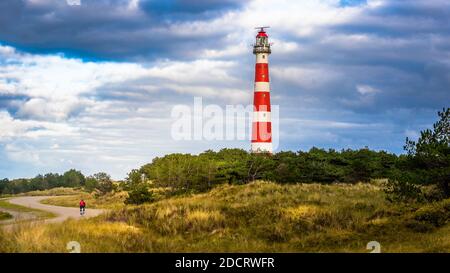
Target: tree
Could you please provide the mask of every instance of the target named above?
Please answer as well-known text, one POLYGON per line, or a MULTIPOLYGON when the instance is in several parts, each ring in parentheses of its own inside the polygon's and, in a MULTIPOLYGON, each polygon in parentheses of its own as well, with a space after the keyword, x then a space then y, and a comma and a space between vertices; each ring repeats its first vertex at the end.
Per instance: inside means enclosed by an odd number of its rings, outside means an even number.
POLYGON ((30 180, 28 184, 28 190, 34 191, 35 190, 42 190, 49 189, 50 187, 48 181, 45 176, 41 175, 38 175, 30 180))
POLYGON ((84 187, 87 191, 91 192, 99 188, 99 183, 97 179, 93 176, 89 176, 88 178, 87 176, 84 187))
POLYGON ((221 183, 238 184, 246 182, 248 173, 247 167, 247 163, 249 155, 247 151, 240 149, 221 149, 216 155, 217 164, 216 183, 221 183))
POLYGON ((272 155, 268 153, 262 153, 258 154, 250 154, 247 163, 247 181, 254 181, 258 179, 267 179, 271 176, 273 176, 271 172, 274 166, 272 158, 272 155))
POLYGON ((295 183, 301 181, 300 177, 299 168, 297 167, 297 163, 298 157, 296 153, 289 151, 285 152, 280 152, 274 155, 273 158, 276 166, 273 171, 273 176, 271 179, 278 182, 287 183, 295 183))
POLYGON ((62 176, 57 173, 48 173, 44 175, 44 179, 46 182, 48 186, 48 188, 52 188, 59 187, 63 186, 63 181, 64 183, 62 176))
POLYGON ((103 172, 99 172, 99 173, 93 175, 93 178, 96 180, 98 184, 97 188, 102 195, 106 194, 113 191, 114 189, 114 185, 111 179, 110 175, 107 175, 109 174, 103 172))
POLYGON ((1 180, 0 181, 0 194, 1 194, 5 193, 5 189, 9 182, 10 181, 6 178, 1 180))
POLYGON ((62 178, 63 182, 61 186, 66 187, 79 187, 84 185, 85 183, 85 178, 83 174, 81 172, 74 169, 72 169, 64 173, 62 178))
MULTIPOLYGON (((404 191, 409 194, 413 191, 417 192, 417 185, 434 185, 439 191, 443 198, 450 198, 450 191, 449 187, 450 177, 450 108, 444 108, 442 112, 438 111, 439 120, 433 125, 433 129, 428 129, 421 131, 419 139, 415 141, 406 138, 406 143, 404 147, 407 154, 404 160, 399 161, 402 174, 393 177, 390 182, 391 186, 387 191, 394 195, 405 195, 404 191), (394 191, 393 183, 395 183, 398 189, 394 191)), ((416 197, 420 199, 421 195, 416 197)))

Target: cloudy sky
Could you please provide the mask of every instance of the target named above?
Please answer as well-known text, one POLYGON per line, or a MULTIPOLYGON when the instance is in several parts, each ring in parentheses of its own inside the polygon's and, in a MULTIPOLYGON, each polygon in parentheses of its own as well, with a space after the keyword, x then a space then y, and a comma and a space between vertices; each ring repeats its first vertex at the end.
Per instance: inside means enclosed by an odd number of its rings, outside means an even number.
POLYGON ((150 161, 153 157, 175 152, 197 153, 207 149, 234 147, 249 149, 249 141, 176 141, 171 137, 172 109, 177 104, 193 105, 194 97, 201 97, 204 104, 214 103, 221 106, 252 103, 254 58, 251 46, 255 36, 254 26, 270 25, 268 32, 273 45, 270 61, 272 94, 272 103, 279 106, 279 150, 307 150, 313 146, 336 149, 369 147, 373 149, 401 153, 405 137, 416 137, 420 130, 430 126, 436 118, 437 111, 450 105, 450 0, 366 0, 291 0, 224 0, 81 0, 81 5, 68 5, 67 0, 1 0, 0 5, 0 177, 30 177, 39 173, 61 172, 75 167, 88 175, 103 170, 120 180, 132 169, 150 161))

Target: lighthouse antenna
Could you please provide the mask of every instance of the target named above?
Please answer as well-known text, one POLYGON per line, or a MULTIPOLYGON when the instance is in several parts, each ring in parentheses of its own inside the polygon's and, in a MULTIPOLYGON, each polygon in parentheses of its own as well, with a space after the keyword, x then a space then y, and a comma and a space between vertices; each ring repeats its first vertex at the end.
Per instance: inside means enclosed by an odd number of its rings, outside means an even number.
POLYGON ((270 28, 270 26, 263 26, 261 27, 255 27, 255 29, 259 29, 260 31, 264 32, 266 28, 270 28))

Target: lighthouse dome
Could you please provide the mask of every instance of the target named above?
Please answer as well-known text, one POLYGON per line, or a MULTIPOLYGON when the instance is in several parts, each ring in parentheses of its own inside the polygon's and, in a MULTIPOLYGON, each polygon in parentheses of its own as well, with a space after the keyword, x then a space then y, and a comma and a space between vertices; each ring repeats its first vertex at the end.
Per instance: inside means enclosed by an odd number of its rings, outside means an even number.
POLYGON ((259 31, 256 37, 256 38, 263 37, 268 37, 268 36, 265 31, 259 31))

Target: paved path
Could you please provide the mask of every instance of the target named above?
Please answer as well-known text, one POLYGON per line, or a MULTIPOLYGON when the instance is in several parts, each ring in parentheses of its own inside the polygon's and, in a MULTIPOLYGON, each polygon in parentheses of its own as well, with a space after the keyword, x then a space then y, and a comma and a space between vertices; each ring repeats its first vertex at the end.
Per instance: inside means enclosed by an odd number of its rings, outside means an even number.
MULTIPOLYGON (((56 217, 44 220, 44 222, 49 223, 61 222, 69 218, 78 219, 94 217, 104 212, 104 210, 98 209, 86 209, 85 215, 81 216, 80 213, 79 208, 75 208, 56 206, 44 204, 41 204, 40 201, 51 198, 56 196, 27 196, 25 197, 20 197, 12 198, 7 201, 13 204, 20 205, 22 206, 54 213, 56 217)), ((13 217, 20 214, 18 214, 14 215, 11 210, 1 209, 13 214, 13 217)), ((23 212, 19 215, 27 217, 23 212)))

